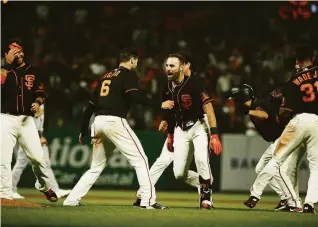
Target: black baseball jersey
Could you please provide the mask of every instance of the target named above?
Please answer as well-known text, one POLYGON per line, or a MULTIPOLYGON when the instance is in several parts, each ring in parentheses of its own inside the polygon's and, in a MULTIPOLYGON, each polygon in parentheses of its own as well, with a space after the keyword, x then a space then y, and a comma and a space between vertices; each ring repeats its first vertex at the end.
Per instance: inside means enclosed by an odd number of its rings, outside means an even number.
POLYGON ((177 126, 179 126, 184 130, 191 126, 199 119, 204 118, 204 112, 202 106, 212 101, 212 100, 206 92, 203 81, 199 77, 195 76, 184 76, 184 79, 182 83, 178 85, 175 85, 174 82, 170 81, 168 83, 164 93, 163 101, 168 100, 173 100, 175 104, 174 108, 168 112, 173 113, 175 122, 177 126))
POLYGON ((5 80, 1 86, 1 97, 2 95, 1 104, 1 113, 6 113, 14 115, 26 115, 33 116, 33 112, 31 110, 31 105, 35 102, 38 97, 44 98, 45 96, 43 83, 35 67, 34 67, 29 64, 25 64, 23 67, 7 71, 7 75, 5 80))
POLYGON ((287 83, 284 88, 283 92, 285 99, 284 107, 293 110, 294 114, 303 113, 309 113, 318 114, 318 66, 314 66, 303 69, 301 72, 296 73, 287 83))
POLYGON ((266 99, 257 99, 253 105, 254 106, 250 109, 258 110, 262 110, 264 111, 268 114, 268 118, 265 120, 261 120, 255 117, 250 115, 250 118, 254 125, 256 129, 265 141, 272 142, 276 140, 282 133, 285 127, 289 121, 290 119, 285 118, 281 118, 278 116, 278 112, 282 102, 283 98, 281 95, 277 96, 272 92, 266 99))
POLYGON ((90 102, 96 105, 95 110, 95 115, 106 115, 117 116, 122 118, 126 118, 127 113, 130 107, 130 100, 127 94, 131 91, 137 90, 139 89, 138 78, 136 72, 123 67, 119 67, 103 75, 100 80, 96 88, 91 97, 90 102))

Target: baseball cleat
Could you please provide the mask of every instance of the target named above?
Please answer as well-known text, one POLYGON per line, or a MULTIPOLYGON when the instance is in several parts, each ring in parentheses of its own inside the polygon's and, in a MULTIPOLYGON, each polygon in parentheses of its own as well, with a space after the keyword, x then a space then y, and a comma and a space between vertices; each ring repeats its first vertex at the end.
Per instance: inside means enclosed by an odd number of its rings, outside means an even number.
POLYGON ((303 213, 316 213, 314 207, 312 207, 312 206, 308 204, 304 204, 303 213))
POLYGON ((25 199, 25 197, 20 195, 19 193, 15 192, 13 194, 13 199, 25 199))
POLYGON ((205 209, 212 209, 212 205, 211 201, 207 200, 203 200, 201 204, 200 208, 205 209))
POLYGON ((287 205, 286 207, 280 210, 280 211, 287 212, 294 212, 299 213, 303 212, 303 209, 300 207, 296 207, 287 205))
POLYGON ((157 203, 154 204, 150 206, 140 206, 141 209, 168 209, 168 207, 166 206, 161 205, 157 203))
POLYGON ((283 199, 285 200, 280 200, 280 201, 276 207, 274 209, 275 211, 279 211, 285 208, 286 208, 287 204, 287 199, 283 199))
POLYGON ((43 192, 48 200, 52 202, 57 202, 58 200, 58 198, 56 194, 53 190, 49 189, 48 191, 44 192, 43 192))
POLYGON ((248 200, 242 203, 244 204, 244 205, 252 209, 253 208, 255 207, 259 200, 259 199, 253 196, 250 196, 248 200))
POLYGON ((65 197, 70 194, 71 190, 69 190, 59 189, 56 193, 56 194, 58 198, 59 199, 65 197))
POLYGON ((136 200, 133 204, 134 207, 140 207, 141 201, 141 199, 137 198, 136 199, 136 200))

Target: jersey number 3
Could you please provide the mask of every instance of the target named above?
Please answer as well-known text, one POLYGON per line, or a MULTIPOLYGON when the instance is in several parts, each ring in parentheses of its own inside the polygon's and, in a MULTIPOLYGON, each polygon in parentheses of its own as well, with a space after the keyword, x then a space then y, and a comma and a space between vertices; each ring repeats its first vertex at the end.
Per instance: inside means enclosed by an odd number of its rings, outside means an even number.
POLYGON ((104 80, 102 84, 100 92, 100 96, 107 96, 109 93, 110 88, 109 85, 111 84, 111 80, 104 80))
POLYGON ((315 92, 316 93, 318 93, 318 81, 316 81, 314 85, 313 85, 309 83, 303 84, 304 85, 300 86, 300 90, 306 93, 306 95, 302 97, 302 100, 305 102, 311 102, 315 100, 316 96, 315 92))

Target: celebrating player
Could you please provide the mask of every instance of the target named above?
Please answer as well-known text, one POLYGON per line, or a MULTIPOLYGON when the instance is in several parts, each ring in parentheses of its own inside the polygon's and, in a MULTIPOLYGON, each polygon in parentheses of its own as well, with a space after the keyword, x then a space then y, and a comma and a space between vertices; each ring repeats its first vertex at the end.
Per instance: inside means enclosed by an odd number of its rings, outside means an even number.
POLYGON ((81 143, 83 143, 83 137, 87 135, 89 120, 94 111, 96 116, 93 124, 93 128, 92 132, 95 138, 93 148, 93 159, 90 169, 85 173, 71 192, 64 202, 64 206, 78 206, 82 197, 86 194, 106 166, 106 160, 115 146, 120 150, 134 168, 135 168, 141 191, 141 208, 152 209, 165 209, 168 208, 156 203, 156 195, 155 188, 150 179, 148 159, 137 137, 125 119, 130 106, 131 101, 153 107, 160 107, 166 109, 173 107, 173 101, 167 101, 163 103, 150 99, 139 91, 138 81, 137 76, 134 70, 138 62, 138 56, 136 52, 129 49, 126 49, 121 52, 119 57, 120 63, 119 68, 116 69, 103 75, 86 108, 82 125, 82 131, 79 138, 81 143))
MULTIPOLYGON (((44 127, 43 129, 44 121, 44 105, 41 105, 38 112, 36 112, 34 117, 33 119, 34 121, 39 134, 42 147, 45 161, 46 162, 47 172, 51 187, 54 192, 56 192, 57 197, 60 198, 67 196, 70 192, 70 190, 66 190, 60 189, 58 183, 56 179, 53 171, 51 167, 49 152, 46 139, 43 135, 43 133, 44 127)), ((12 181, 13 199, 24 199, 24 197, 20 195, 17 191, 17 186, 23 171, 26 167, 29 162, 28 158, 27 157, 20 147, 18 147, 16 162, 12 170, 12 181)), ((36 184, 39 184, 37 180, 36 184)))
POLYGON ((5 55, 6 62, 1 71, 1 88, 2 92, 1 119, 1 183, 0 198, 12 199, 12 176, 11 167, 13 148, 17 142, 31 162, 33 171, 39 183, 36 188, 44 193, 48 200, 55 203, 58 199, 54 191, 50 189, 49 181, 46 170, 46 164, 44 159, 39 136, 34 122, 32 118, 33 114, 39 110, 40 105, 42 105, 45 99, 44 89, 37 72, 35 68, 24 62, 24 54, 21 42, 17 41, 12 41, 8 46, 9 50, 5 55))
MULTIPOLYGON (((264 140, 272 143, 264 153, 255 168, 256 173, 259 174, 270 160, 277 145, 279 137, 290 119, 290 117, 279 117, 279 110, 283 101, 283 97, 280 89, 276 89, 270 93, 266 99, 259 99, 255 98, 253 88, 248 85, 244 84, 239 88, 233 88, 231 97, 235 102, 237 109, 241 110, 245 109, 245 113, 249 115, 251 120, 255 126, 257 130, 264 140)), ((304 146, 301 146, 298 150, 291 154, 284 164, 282 165, 281 172, 276 174, 269 184, 274 191, 280 196, 281 200, 274 209, 275 210, 293 211, 301 207, 298 186, 297 171, 299 163, 305 152, 304 146), (293 185, 292 194, 286 186, 281 175, 285 177, 289 177, 293 185), (292 196, 296 194, 296 198, 292 196)), ((244 204, 252 209, 255 204, 247 201, 244 204)), ((257 185, 253 184, 252 190, 257 190, 257 185)))
POLYGON ((174 164, 173 169, 175 177, 178 179, 184 180, 188 178, 188 172, 194 154, 195 161, 199 176, 200 190, 200 208, 212 209, 211 196, 211 192, 212 176, 209 161, 209 147, 217 155, 221 153, 222 147, 217 133, 216 120, 210 98, 206 92, 202 81, 197 77, 184 75, 184 66, 185 61, 182 55, 178 54, 172 54, 168 56, 166 63, 166 71, 169 82, 168 87, 164 94, 166 96, 165 100, 171 97, 173 98, 175 105, 173 109, 169 111, 168 124, 168 138, 167 145, 169 151, 173 152, 173 156, 174 164), (207 116, 211 134, 209 137, 209 132, 205 127, 204 112, 207 116))
MULTIPOLYGON (((313 65, 313 55, 311 49, 306 46, 300 46, 297 50, 297 73, 288 81, 283 90, 283 94, 285 98, 284 106, 281 110, 281 115, 292 114, 293 118, 287 125, 279 139, 278 144, 274 152, 273 157, 257 177, 254 183, 258 190, 252 190, 250 198, 248 200, 249 203, 257 203, 265 187, 277 172, 281 170, 281 167, 291 153, 293 153, 303 142, 306 146, 307 156, 309 163, 310 174, 307 192, 303 209, 303 213, 314 213, 314 203, 318 202, 318 121, 318 67, 313 65)), ((286 186, 291 190, 292 184, 289 178, 284 178, 286 186)))
MULTIPOLYGON (((173 162, 174 155, 173 152, 169 151, 168 148, 167 143, 168 145, 168 140, 172 138, 173 137, 167 137, 163 146, 162 149, 160 156, 156 159, 155 163, 151 166, 150 171, 150 177, 153 184, 155 185, 160 177, 163 173, 166 168, 173 162)), ((184 179, 186 183, 194 187, 199 188, 200 186, 199 178, 199 174, 198 173, 191 170, 188 170, 188 174, 186 179, 184 179)), ((179 53, 184 57, 185 63, 183 71, 185 75, 186 76, 190 77, 191 76, 195 76, 195 72, 191 70, 191 62, 190 58, 187 54, 183 53, 179 53)), ((164 132, 167 130, 168 124, 167 119, 162 119, 164 120, 161 122, 159 127, 159 131, 164 132)), ((139 189, 137 192, 137 196, 136 200, 133 204, 133 206, 140 206, 141 198, 141 194, 139 189)), ((209 129, 206 114, 204 114, 205 123, 204 126, 208 131, 209 129)))

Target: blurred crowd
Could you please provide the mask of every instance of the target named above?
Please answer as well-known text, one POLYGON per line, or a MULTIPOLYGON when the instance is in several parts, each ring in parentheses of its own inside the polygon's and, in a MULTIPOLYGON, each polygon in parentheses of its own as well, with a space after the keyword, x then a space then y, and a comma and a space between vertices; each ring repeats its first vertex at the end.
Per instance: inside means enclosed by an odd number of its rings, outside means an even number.
MULTIPOLYGON (((127 46, 137 47, 140 59, 137 71, 141 81, 140 86, 155 98, 159 98, 161 87, 165 83, 164 64, 165 56, 171 52, 183 50, 190 53, 197 76, 205 78, 208 91, 214 99, 214 106, 220 132, 243 133, 252 127, 245 117, 235 113, 235 106, 227 97, 232 87, 246 82, 255 88, 257 96, 264 96, 288 79, 294 70, 294 46, 299 42, 309 42, 318 50, 318 41, 317 16, 308 19, 292 20, 284 20, 278 16, 278 9, 285 2, 136 2, 9 2, 2 6, 2 40, 18 36, 23 40, 26 60, 37 67, 44 76, 48 97, 46 115, 48 127, 79 127, 87 100, 98 79, 105 71, 115 68, 118 63, 116 58, 119 50, 127 46)), ((160 121, 160 112, 140 105, 134 105, 129 113, 128 120, 133 129, 156 130, 160 121)))

